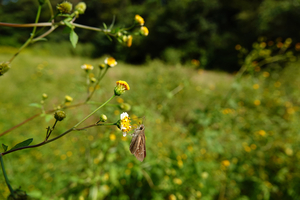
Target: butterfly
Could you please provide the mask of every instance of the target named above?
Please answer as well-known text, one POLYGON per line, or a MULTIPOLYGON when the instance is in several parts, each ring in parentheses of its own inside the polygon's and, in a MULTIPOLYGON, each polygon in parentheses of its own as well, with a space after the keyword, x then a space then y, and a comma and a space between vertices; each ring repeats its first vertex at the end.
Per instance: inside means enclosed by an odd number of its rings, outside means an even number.
POLYGON ((144 134, 145 127, 142 123, 138 128, 135 129, 133 134, 132 135, 132 139, 130 145, 130 152, 135 155, 135 156, 138 160, 142 162, 146 156, 146 152, 145 137, 145 132, 144 134))

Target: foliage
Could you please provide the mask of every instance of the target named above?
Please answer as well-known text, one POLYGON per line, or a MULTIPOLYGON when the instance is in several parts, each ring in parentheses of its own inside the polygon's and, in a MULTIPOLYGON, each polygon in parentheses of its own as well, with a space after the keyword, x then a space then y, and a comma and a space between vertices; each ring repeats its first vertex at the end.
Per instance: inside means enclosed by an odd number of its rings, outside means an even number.
MULTIPOLYGON (((129 153, 129 140, 118 131, 107 127, 96 127, 83 132, 75 132, 63 138, 59 146, 54 143, 36 150, 22 151, 6 158, 7 170, 13 183, 20 186, 36 199, 169 199, 299 199, 299 173, 298 164, 300 150, 298 146, 299 114, 298 88, 299 62, 289 64, 282 70, 271 67, 247 73, 234 85, 235 91, 227 101, 223 101, 234 79, 231 75, 200 70, 195 74, 193 69, 180 66, 167 66, 159 61, 154 61, 137 69, 129 65, 119 64, 116 71, 110 71, 104 81, 108 89, 113 87, 111 81, 123 77, 130 84, 131 90, 122 98, 117 99, 117 103, 125 102, 132 105, 131 115, 145 116, 147 156, 142 164, 129 153)), ((79 69, 82 62, 82 58, 54 57, 32 54, 28 52, 15 61, 20 66, 19 70, 12 70, 3 78, 10 86, 11 90, 6 90, 4 85, 0 86, 5 95, 2 98, 3 106, 1 111, 2 131, 7 129, 26 118, 32 113, 32 107, 25 106, 39 100, 39 95, 29 95, 25 91, 17 98, 13 98, 19 89, 13 85, 27 83, 23 90, 34 87, 36 94, 47 93, 55 98, 44 105, 50 107, 63 99, 65 92, 77 99, 83 98, 74 90, 85 90, 80 83, 85 77, 79 69), (11 104, 17 110, 23 109, 17 120, 12 112, 3 108, 9 108, 11 104), (46 64, 42 70, 38 64, 47 63, 54 60, 54 65, 46 64), (28 76, 22 77, 17 74, 26 72, 28 76), (64 68, 66 62, 71 68, 64 68), (53 84, 61 86, 56 88, 53 84)), ((26 125, 12 132, 14 137, 3 136, 1 142, 15 144, 29 136, 42 140, 41 131, 47 123, 43 117, 34 120, 39 126, 26 125)), ((84 110, 67 110, 67 117, 63 122, 67 128, 95 107, 90 105, 84 110)), ((108 115, 108 119, 116 119, 121 111, 116 107, 105 107, 103 112, 112 114, 108 115)), ((104 99, 112 94, 110 89, 97 93, 94 99, 104 99)), ((1 192, 4 196, 9 193, 0 178, 1 192)), ((95 65, 104 59, 99 58, 95 60, 84 59, 89 63, 95 65)))
MULTIPOLYGON (((113 46, 109 41, 103 39, 105 36, 97 34, 94 32, 83 30, 79 30, 80 41, 84 43, 91 43, 94 47, 92 57, 98 57, 108 53, 112 55, 118 59, 133 63, 141 63, 150 58, 160 58, 169 63, 170 48, 176 52, 181 63, 188 63, 193 59, 200 60, 200 68, 213 69, 211 68, 231 71, 238 70, 239 66, 236 59, 235 45, 239 44, 250 50, 252 44, 258 37, 263 36, 270 40, 274 40, 279 37, 284 38, 290 38, 297 43, 299 39, 297 26, 299 22, 299 1, 278 1, 274 0, 252 1, 243 0, 241 1, 232 0, 228 1, 212 0, 186 0, 182 1, 170 0, 166 1, 152 0, 137 1, 123 0, 99 1, 94 0, 87 2, 88 8, 86 14, 79 17, 78 22, 97 27, 102 27, 102 22, 109 24, 113 21, 112 15, 116 15, 117 25, 130 24, 129 20, 138 12, 147 19, 146 26, 152 31, 147 38, 140 38, 134 39, 133 44, 130 51, 114 42, 113 46)), ((4 21, 9 21, 17 23, 22 22, 27 23, 32 22, 29 15, 30 11, 27 11, 34 1, 24 1, 19 1, 16 3, 10 2, 0 8, 0 13, 4 21), (18 16, 14 15, 16 8, 18 11, 18 16)), ((17 42, 25 40, 23 35, 20 35, 16 29, 4 28, 0 28, 3 35, 0 39, 1 44, 11 45, 17 42)), ((65 39, 59 34, 53 34, 48 37, 49 40, 59 42, 65 39)), ((52 1, 53 6, 57 5, 60 1, 52 1)), ((41 19, 45 21, 47 20, 46 16, 42 14, 41 19)))

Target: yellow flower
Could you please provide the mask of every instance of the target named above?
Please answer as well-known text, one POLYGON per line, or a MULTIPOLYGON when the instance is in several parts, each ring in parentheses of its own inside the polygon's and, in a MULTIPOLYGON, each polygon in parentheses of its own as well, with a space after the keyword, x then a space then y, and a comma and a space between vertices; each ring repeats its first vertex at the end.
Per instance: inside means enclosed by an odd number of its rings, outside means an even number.
POLYGON ((109 136, 111 141, 114 141, 116 138, 117 137, 113 134, 109 134, 111 135, 109 136))
POLYGON ((178 178, 174 178, 173 181, 175 184, 181 185, 182 184, 182 180, 178 178))
POLYGON ((266 132, 263 130, 259 130, 258 133, 259 135, 264 136, 266 135, 266 132))
POLYGON ((143 18, 139 15, 135 15, 135 21, 141 25, 145 25, 143 24, 145 23, 143 18))
POLYGON ((261 104, 260 100, 255 100, 254 103, 254 105, 259 106, 261 104))
POLYGON ((130 47, 131 47, 133 38, 131 35, 128 35, 127 38, 127 46, 130 47))
POLYGON ((114 92, 116 96, 120 96, 122 94, 127 90, 130 90, 130 88, 126 81, 120 81, 122 80, 116 82, 117 86, 115 87, 114 92))
POLYGON ((112 57, 107 58, 105 60, 105 64, 110 65, 108 66, 113 67, 117 65, 117 61, 112 57))
POLYGON ((259 84, 254 84, 253 87, 253 89, 258 89, 259 88, 259 84))
POLYGON ((222 162, 222 166, 223 164, 226 168, 227 167, 230 165, 230 161, 228 160, 223 160, 222 162))
POLYGON ((89 64, 85 64, 81 66, 81 68, 87 71, 92 70, 93 70, 93 66, 89 64))
POLYGON ((104 69, 106 65, 104 64, 99 64, 99 68, 102 69, 104 69))
POLYGON ((123 134, 124 138, 129 130, 130 131, 131 128, 130 121, 131 123, 129 115, 125 112, 123 112, 120 116, 120 122, 121 120, 120 129, 122 130, 123 134))
POLYGON ((140 33, 145 36, 147 36, 149 33, 149 31, 147 27, 143 26, 142 26, 140 30, 140 33))
POLYGON ((169 195, 168 199, 171 200, 176 200, 177 199, 175 195, 174 194, 170 194, 172 195, 169 195))

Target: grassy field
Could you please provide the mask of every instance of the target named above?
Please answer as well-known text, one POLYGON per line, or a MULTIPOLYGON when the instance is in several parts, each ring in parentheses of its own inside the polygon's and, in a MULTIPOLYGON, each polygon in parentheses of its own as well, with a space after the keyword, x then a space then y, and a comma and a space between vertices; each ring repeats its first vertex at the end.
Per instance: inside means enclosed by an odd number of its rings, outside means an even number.
MULTIPOLYGON (((139 162, 129 151, 130 136, 123 137, 121 131, 114 127, 95 127, 82 131, 73 132, 52 143, 38 148, 19 151, 3 156, 9 178, 14 188, 20 187, 35 199, 75 199, 96 199, 167 199, 171 200, 182 199, 224 200, 235 199, 243 200, 262 199, 300 199, 300 177, 299 168, 300 160, 299 133, 300 124, 299 105, 299 62, 290 63, 283 69, 266 68, 262 70, 257 70, 252 74, 245 74, 240 82, 235 81, 235 76, 228 73, 197 70, 187 66, 176 65, 172 66, 155 60, 141 66, 133 66, 121 63, 109 70, 92 99, 94 103, 65 110, 67 117, 56 126, 53 136, 58 135, 73 126, 97 107, 97 102, 102 103, 112 96, 116 81, 121 80, 127 81, 131 89, 119 98, 115 98, 110 104, 99 111, 81 126, 88 125, 96 122, 102 113, 106 114, 109 122, 116 122, 123 111, 116 106, 124 102, 131 105, 131 109, 128 113, 133 119, 145 117, 147 156, 144 162, 139 162)), ((63 102, 66 94, 74 99, 71 105, 84 101, 86 97, 86 83, 85 72, 79 67, 85 63, 94 65, 96 74, 98 64, 103 62, 105 57, 93 60, 79 57, 60 57, 48 55, 44 52, 38 52, 27 50, 16 58, 10 71, 0 78, 1 103, 0 112, 0 133, 14 126, 28 118, 40 112, 40 109, 28 105, 40 102, 43 92, 49 96, 44 105, 46 110, 52 109, 63 102)), ((53 125, 54 119, 39 117, 1 137, 0 141, 10 147, 28 138, 34 138, 33 144, 39 143, 44 139, 47 127, 53 125)), ((4 61, 10 58, 15 49, 0 47, 0 60, 4 61)), ((0 180, 0 199, 4 199, 10 194, 3 177, 0 180)))

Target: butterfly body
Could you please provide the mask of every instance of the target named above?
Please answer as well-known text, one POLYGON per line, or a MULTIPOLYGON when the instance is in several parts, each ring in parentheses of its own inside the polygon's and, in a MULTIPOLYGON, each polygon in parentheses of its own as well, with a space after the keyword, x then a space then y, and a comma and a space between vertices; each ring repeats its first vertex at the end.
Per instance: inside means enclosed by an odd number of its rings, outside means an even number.
POLYGON ((132 139, 130 145, 130 152, 135 155, 135 156, 138 160, 142 162, 146 156, 145 136, 144 129, 145 131, 145 127, 142 123, 138 128, 137 127, 132 135, 132 139))

